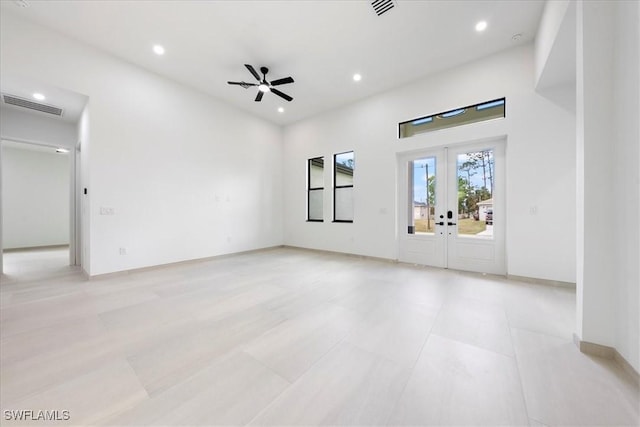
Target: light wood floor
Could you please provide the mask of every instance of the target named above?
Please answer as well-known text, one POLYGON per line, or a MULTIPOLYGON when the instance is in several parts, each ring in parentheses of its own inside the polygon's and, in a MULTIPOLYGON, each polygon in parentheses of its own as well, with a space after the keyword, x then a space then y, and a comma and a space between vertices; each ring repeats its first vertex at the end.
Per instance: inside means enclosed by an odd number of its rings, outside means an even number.
POLYGON ((500 278, 284 248, 88 281, 74 268, 64 267, 66 254, 49 256, 49 262, 37 264, 32 254, 5 254, 5 271, 0 288, 1 402, 3 425, 26 424, 7 420, 6 410, 69 410, 70 420, 57 423, 64 425, 477 425, 639 425, 639 389, 614 362, 581 354, 572 342, 575 314, 574 290, 521 283, 500 278))

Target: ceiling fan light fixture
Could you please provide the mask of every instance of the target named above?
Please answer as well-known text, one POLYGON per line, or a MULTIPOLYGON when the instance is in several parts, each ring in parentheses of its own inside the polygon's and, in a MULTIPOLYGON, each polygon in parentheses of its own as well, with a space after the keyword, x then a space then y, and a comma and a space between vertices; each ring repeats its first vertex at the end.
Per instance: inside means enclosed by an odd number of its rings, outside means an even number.
POLYGON ((293 101, 293 98, 277 89, 276 86, 294 83, 294 79, 291 76, 269 81, 265 78, 269 70, 267 67, 260 67, 260 70, 263 76, 260 76, 253 66, 249 64, 244 64, 247 69, 257 81, 256 83, 247 83, 243 81, 239 82, 235 81, 228 81, 227 84, 239 86, 244 88, 253 87, 258 87, 258 92, 254 102, 261 102, 264 94, 265 93, 269 92, 289 102, 293 101))

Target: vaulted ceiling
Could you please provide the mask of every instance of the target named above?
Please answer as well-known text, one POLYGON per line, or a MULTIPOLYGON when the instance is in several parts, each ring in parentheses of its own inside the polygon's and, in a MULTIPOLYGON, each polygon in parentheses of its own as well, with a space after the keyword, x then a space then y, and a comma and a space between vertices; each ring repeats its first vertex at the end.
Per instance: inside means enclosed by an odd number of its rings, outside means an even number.
POLYGON ((411 82, 419 78, 513 46, 531 41, 535 35, 545 1, 419 0, 397 1, 394 7, 380 16, 375 13, 369 1, 271 1, 267 0, 245 1, 130 1, 126 0, 104 1, 46 1, 20 0, 2 2, 2 8, 42 25, 51 28, 141 67, 206 93, 229 104, 278 124, 288 124, 411 82), (256 81, 242 64, 269 67, 271 80, 292 75, 296 82, 278 88, 295 99, 290 103, 268 92, 260 103, 254 101, 256 89, 227 85, 228 80, 252 82, 256 81), (165 55, 159 56, 151 51, 154 44, 164 45, 165 55), (476 32, 475 23, 485 20, 488 25, 484 32, 476 32), (362 75, 362 81, 353 82, 354 72, 362 75), (284 113, 277 112, 278 107, 284 107, 284 113))

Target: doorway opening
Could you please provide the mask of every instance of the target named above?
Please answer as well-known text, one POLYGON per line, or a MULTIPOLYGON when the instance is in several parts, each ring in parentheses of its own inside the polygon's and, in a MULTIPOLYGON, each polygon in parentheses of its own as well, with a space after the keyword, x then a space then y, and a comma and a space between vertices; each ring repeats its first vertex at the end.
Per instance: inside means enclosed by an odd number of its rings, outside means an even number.
POLYGON ((0 168, 2 175, 2 237, 3 281, 10 281, 14 277, 19 277, 23 280, 30 277, 48 276, 69 270, 69 266, 75 264, 75 227, 76 221, 74 209, 75 193, 75 159, 73 151, 65 148, 3 139, 1 143, 0 168))

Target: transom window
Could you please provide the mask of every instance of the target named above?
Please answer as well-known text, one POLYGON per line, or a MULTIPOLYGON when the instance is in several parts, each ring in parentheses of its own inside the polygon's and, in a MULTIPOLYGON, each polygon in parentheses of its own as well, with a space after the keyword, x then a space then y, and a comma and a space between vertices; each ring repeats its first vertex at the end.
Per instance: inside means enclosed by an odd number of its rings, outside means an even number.
POLYGON ((504 118, 505 114, 506 98, 499 99, 435 114, 399 123, 399 138, 406 138, 422 133, 474 123, 493 119, 504 118))

